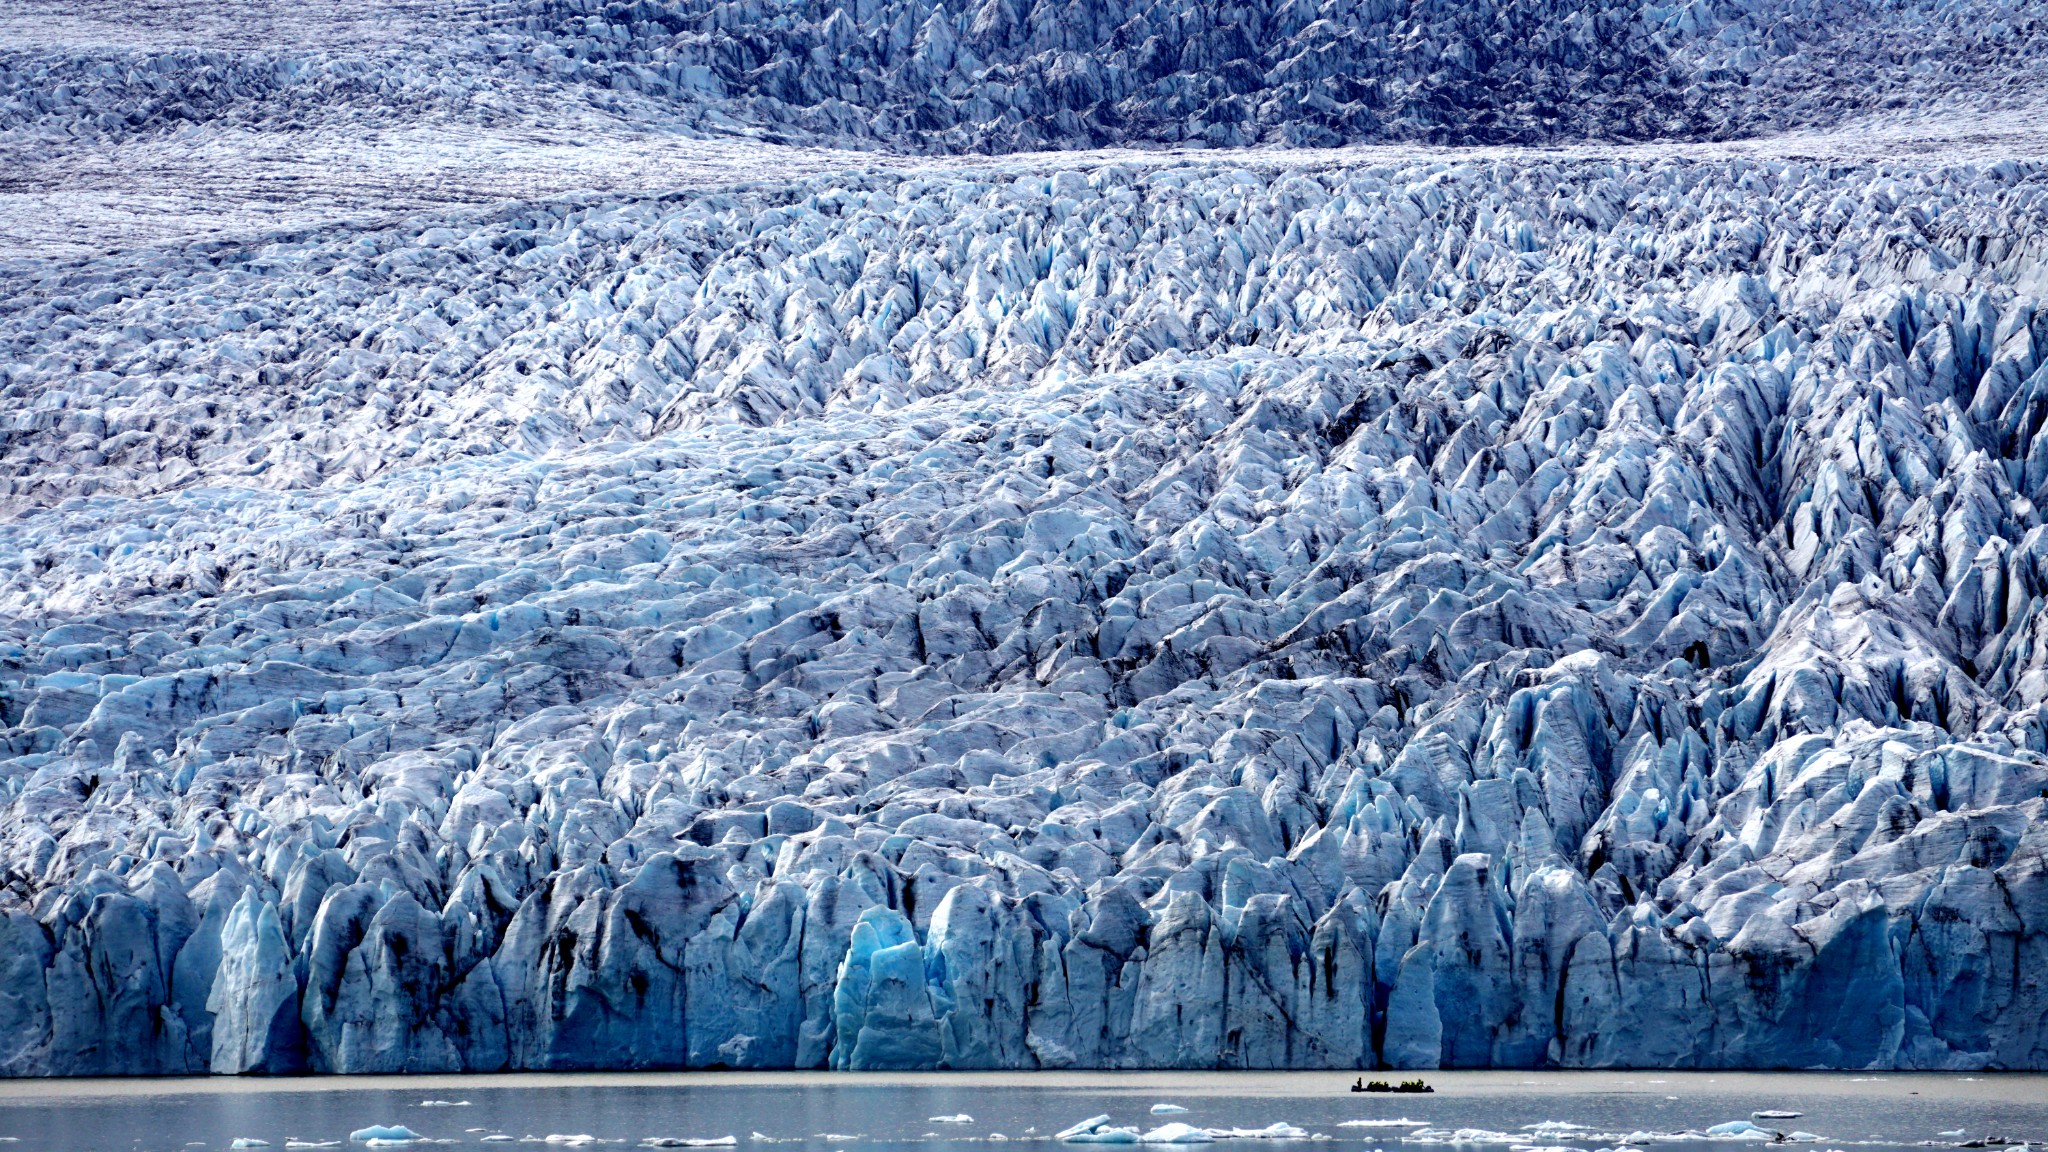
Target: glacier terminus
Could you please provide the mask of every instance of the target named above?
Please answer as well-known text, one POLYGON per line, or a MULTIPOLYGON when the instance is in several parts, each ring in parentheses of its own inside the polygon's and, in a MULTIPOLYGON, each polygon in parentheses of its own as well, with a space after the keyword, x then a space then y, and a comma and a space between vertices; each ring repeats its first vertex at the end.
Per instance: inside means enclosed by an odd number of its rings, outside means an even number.
POLYGON ((1 18, 0 341, 0 1074, 15 1076, 636 1069, 2048 1068, 2048 118, 2036 92, 2048 21, 2037 3, 1311 0, 1259 3, 858 0, 528 0, 489 6, 168 2, 122 16, 31 0, 1 18))

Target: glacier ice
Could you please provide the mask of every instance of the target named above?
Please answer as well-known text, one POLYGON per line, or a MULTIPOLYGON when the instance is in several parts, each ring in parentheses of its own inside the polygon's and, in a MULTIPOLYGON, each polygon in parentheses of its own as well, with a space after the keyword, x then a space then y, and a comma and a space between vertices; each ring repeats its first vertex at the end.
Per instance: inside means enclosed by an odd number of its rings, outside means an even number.
POLYGON ((1120 162, 1034 174, 879 174, 625 202, 518 204, 473 218, 292 238, 237 252, 142 255, 26 281, 0 321, 8 415, 0 554, 0 853, 0 1070, 29 1073, 661 1067, 1733 1065, 2038 1066, 2044 997, 2017 975, 2042 959, 2043 588, 2044 184, 2040 168, 1742 161, 1627 163, 1535 158, 1355 165, 1120 162))
MULTIPOLYGON (((1088 152, 619 193, 490 186, 383 217, 0 265, 0 1075, 381 1072, 595 1068, 2048 1067, 2048 521, 2048 167, 1928 156, 1476 150, 1316 156, 1230 145, 1704 139, 1926 107, 1994 108, 2023 97, 2048 26, 1997 0, 1850 6, 1800 3, 986 4, 526 0, 443 16, 312 5, 293 43, 126 44, 127 15, 0 12, 0 159, 68 176, 146 156, 415 130, 652 132, 933 152, 1143 144, 1215 146, 1207 155, 1088 152)), ((1103 1115, 1060 1135, 1100 1143, 1307 1133, 1114 1125, 1103 1115)), ((1424 1127, 1418 1141, 1522 1140, 1424 1127)))
POLYGON ((526 0, 445 8, 341 0, 177 37, 146 27, 147 13, 0 13, 0 61, 0 143, 199 136, 218 128, 285 140, 311 126, 331 131, 546 124, 568 132, 619 127, 939 152, 1099 147, 1121 144, 1312 145, 1387 139, 1453 144, 1721 137, 1838 121, 1857 112, 1918 108, 1962 93, 1975 108, 2031 94, 2048 31, 2025 5, 1991 0, 1875 4, 1516 0, 1512 3, 1344 2, 1213 5, 1192 0, 1010 0, 946 5, 917 0, 633 0, 526 0))
POLYGON ((773 195, 508 213, 458 251, 432 228, 277 246, 245 258, 274 272, 184 271, 123 295, 51 286, 8 318, 12 435, 8 785, 13 1070, 111 1070, 101 1037, 153 1070, 573 1067, 621 1050, 645 1065, 1745 1063, 1797 1036, 1811 1063, 2030 1063, 2040 1009, 1998 971, 2036 948, 2040 735, 2028 422, 2044 341, 2029 297, 2041 187, 2031 171, 1830 172, 1789 164, 1622 167, 1532 163, 1335 172, 1112 168, 985 184, 882 177, 773 195), (115 389, 83 418, 55 381, 92 348, 109 380, 193 378, 236 398, 238 426, 162 420, 181 392, 115 389), (1721 973, 1782 973, 1695 1036, 1653 1026, 1721 973), (279 367, 275 333, 409 316, 364 358, 319 339, 279 367), (551 273, 520 313, 468 303, 479 260, 551 273), (181 346, 149 331, 239 292, 242 325, 181 346), (1834 1020, 1802 987, 1874 997, 1878 1013, 1834 1020), (1152 276, 1158 246, 1205 253, 1203 277, 1152 276), (398 380, 430 378, 399 424, 381 399, 398 380), (770 268, 731 239, 745 232, 788 254, 770 268), (1638 295, 1594 305, 1589 286, 1617 276, 1638 295))

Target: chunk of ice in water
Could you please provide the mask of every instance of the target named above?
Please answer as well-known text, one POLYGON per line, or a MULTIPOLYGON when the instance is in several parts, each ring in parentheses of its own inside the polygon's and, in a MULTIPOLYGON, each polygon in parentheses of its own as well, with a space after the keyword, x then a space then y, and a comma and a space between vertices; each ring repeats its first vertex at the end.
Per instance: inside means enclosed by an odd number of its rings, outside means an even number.
POLYGON ((1145 1133, 1138 1139, 1143 1143, 1176 1144, 1209 1143, 1215 1138, 1206 1129, 1198 1128, 1182 1122, 1170 1122, 1145 1133))
POLYGON ((1152 1105, 1149 1111, 1154 1115, 1181 1114, 1189 1111, 1186 1107, 1175 1104, 1162 1102, 1152 1105))
POLYGON ((269 1142, 258 1138, 238 1137, 233 1140, 230 1146, 231 1149, 254 1149, 271 1147, 269 1142))
POLYGON ((1109 1114, 1100 1114, 1073 1125, 1055 1134, 1055 1139, 1066 1140, 1074 1136, 1093 1131, 1107 1124, 1111 1118, 1109 1114))
POLYGON ((416 1141, 424 1138, 404 1125, 373 1125, 352 1132, 349 1137, 350 1141, 366 1143, 370 1141, 403 1142, 416 1141))
POLYGON ((928 1117, 928 1122, 935 1123, 962 1124, 970 1123, 974 1120, 971 1115, 964 1113, 928 1117))
POLYGON ((724 1147, 737 1145, 738 1141, 735 1136, 729 1135, 716 1138, 650 1137, 642 1139, 643 1145, 651 1147, 724 1147))

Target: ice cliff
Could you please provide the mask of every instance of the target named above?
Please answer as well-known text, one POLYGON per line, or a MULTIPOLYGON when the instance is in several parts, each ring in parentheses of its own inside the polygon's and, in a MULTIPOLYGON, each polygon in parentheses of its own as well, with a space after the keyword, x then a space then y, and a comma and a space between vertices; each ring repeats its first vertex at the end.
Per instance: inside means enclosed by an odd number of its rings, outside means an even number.
POLYGON ((2048 169, 1723 160, 1613 163, 1525 158, 1337 166, 1130 163, 976 175, 868 175, 637 199, 553 200, 367 228, 146 251, 12 276, 0 298, 0 1072, 30 1074, 634 1067, 1296 1067, 1538 1065, 2037 1067, 2048 1065, 2048 370, 2048 169))

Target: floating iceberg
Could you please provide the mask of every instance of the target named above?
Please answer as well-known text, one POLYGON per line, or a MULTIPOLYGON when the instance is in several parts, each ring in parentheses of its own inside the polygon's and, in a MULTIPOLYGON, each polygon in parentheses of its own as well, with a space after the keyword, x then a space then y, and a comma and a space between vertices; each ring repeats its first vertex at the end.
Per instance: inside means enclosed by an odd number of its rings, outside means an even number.
POLYGON ((1163 1102, 1152 1105, 1149 1111, 1154 1115, 1181 1114, 1189 1111, 1185 1106, 1163 1102))
POLYGON ((349 1140, 356 1142, 382 1141, 391 1142, 408 1142, 421 1140, 425 1138, 404 1125, 387 1126, 383 1125, 373 1125, 350 1133, 349 1140))
POLYGON ((1139 1142, 1146 1143, 1177 1144, 1204 1143, 1211 1142, 1216 1138, 1207 1130, 1179 1122, 1171 1122, 1143 1133, 1139 1138, 1139 1142))
POLYGON ((1109 1123, 1111 1118, 1107 1113, 1083 1121, 1057 1133, 1053 1139, 1069 1143, 1088 1143, 1121 1144, 1138 1142, 1139 1133, 1136 1127, 1112 1127, 1109 1123))

